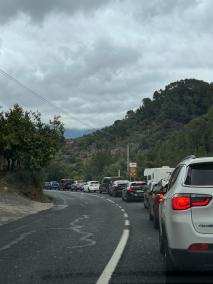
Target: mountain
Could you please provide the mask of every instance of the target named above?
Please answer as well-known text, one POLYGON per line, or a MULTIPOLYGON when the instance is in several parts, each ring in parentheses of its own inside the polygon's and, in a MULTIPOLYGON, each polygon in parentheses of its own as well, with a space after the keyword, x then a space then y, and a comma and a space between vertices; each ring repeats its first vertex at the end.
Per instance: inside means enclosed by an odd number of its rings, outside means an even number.
POLYGON ((115 121, 113 125, 102 129, 90 134, 73 140, 71 144, 66 145, 63 150, 57 158, 61 162, 65 163, 69 167, 71 175, 76 177, 80 176, 86 178, 99 178, 104 175, 117 175, 118 170, 121 170, 121 175, 126 176, 126 152, 127 144, 130 144, 130 160, 138 163, 138 177, 143 176, 143 169, 148 166, 160 166, 164 165, 175 166, 178 161, 186 155, 194 154, 201 155, 208 155, 212 153, 213 145, 211 142, 213 135, 208 137, 208 133, 213 129, 212 106, 213 108, 213 85, 200 80, 190 79, 178 81, 168 85, 163 89, 154 92, 152 99, 148 98, 144 98, 140 107, 135 111, 129 110, 124 119, 115 121))
POLYGON ((81 137, 85 135, 90 134, 95 131, 91 129, 72 129, 66 128, 64 134, 65 138, 67 139, 72 138, 76 138, 81 137))

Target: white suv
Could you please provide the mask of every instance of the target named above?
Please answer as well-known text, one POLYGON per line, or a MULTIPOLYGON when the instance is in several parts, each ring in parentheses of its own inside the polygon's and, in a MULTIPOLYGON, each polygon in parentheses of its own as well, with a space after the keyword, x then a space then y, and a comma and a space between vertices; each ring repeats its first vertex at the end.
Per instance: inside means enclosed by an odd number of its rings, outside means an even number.
POLYGON ((168 190, 164 198, 160 203, 159 210, 159 216, 160 228, 159 233, 160 251, 163 253, 167 270, 173 270, 177 268, 182 268, 186 270, 196 266, 199 268, 204 268, 204 265, 213 265, 213 202, 212 198, 213 194, 213 157, 197 158, 193 155, 181 161, 174 171, 170 179, 168 186, 168 190))

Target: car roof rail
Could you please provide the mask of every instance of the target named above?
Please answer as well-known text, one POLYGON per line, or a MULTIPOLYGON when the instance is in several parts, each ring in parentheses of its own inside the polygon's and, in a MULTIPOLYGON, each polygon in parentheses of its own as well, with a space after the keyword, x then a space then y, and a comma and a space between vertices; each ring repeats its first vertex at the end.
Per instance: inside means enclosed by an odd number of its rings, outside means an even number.
POLYGON ((192 155, 188 156, 181 160, 181 162, 189 159, 195 159, 197 157, 195 155, 192 155))

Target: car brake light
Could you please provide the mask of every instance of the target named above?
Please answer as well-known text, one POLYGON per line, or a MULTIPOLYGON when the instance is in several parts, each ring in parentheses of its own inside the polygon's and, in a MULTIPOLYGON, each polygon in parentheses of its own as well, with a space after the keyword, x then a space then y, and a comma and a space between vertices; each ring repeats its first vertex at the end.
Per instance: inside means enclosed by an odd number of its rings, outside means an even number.
POLYGON ((164 194, 160 194, 159 197, 159 201, 163 200, 164 198, 164 194))
POLYGON ((176 194, 172 199, 172 208, 175 210, 185 210, 190 208, 191 207, 190 196, 188 195, 184 195, 176 194))
POLYGON ((197 194, 175 194, 173 198, 172 199, 172 206, 174 210, 185 210, 190 208, 193 207, 205 206, 209 204, 209 203, 212 198, 213 197, 209 195, 197 194))
POLYGON ((126 190, 129 192, 134 192, 134 189, 130 187, 126 190))
POLYGON ((202 244, 192 244, 189 248, 190 251, 199 251, 208 250, 209 247, 208 244, 203 243, 205 244, 200 243, 202 244))
POLYGON ((201 195, 203 194, 199 195, 193 194, 191 196, 191 205, 194 207, 200 206, 204 206, 208 205, 210 201, 213 198, 209 195, 201 195))

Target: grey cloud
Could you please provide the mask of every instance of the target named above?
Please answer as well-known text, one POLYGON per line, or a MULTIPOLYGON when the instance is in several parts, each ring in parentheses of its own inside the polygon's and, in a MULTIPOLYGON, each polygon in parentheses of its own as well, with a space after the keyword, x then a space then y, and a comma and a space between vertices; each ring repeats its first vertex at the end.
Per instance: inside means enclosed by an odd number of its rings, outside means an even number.
POLYGON ((144 18, 149 18, 170 14, 174 12, 184 13, 185 10, 192 8, 196 6, 198 2, 198 0, 177 0, 173 1, 157 0, 148 1, 144 0, 136 0, 137 9, 135 11, 135 15, 136 15, 142 19, 140 20, 144 20, 144 18))
POLYGON ((60 12, 68 14, 72 14, 78 11, 83 11, 85 12, 94 10, 107 3, 109 0, 5 0, 0 0, 0 21, 5 22, 15 16, 20 12, 27 14, 34 20, 40 20, 44 18, 48 13, 53 12, 60 12))
MULTIPOLYGON (((11 106, 15 101, 27 108, 38 109, 48 118, 61 112, 56 107, 62 108, 62 117, 67 127, 85 127, 81 123, 73 120, 74 116, 97 127, 108 125, 115 120, 123 118, 127 110, 137 108, 144 97, 151 96, 156 89, 162 88, 167 84, 173 81, 193 77, 209 81, 212 80, 211 70, 213 65, 212 53, 211 49, 213 41, 211 32, 213 4, 211 0, 187 1, 158 0, 86 1, 32 1, 14 1, 16 8, 4 10, 6 18, 12 17, 10 22, 0 26, 1 39, 0 48, 1 67, 26 85, 45 97, 57 107, 53 106, 26 92, 13 83, 0 77, 0 105, 11 106), (54 17, 46 17, 42 25, 35 25, 25 17, 13 17, 16 13, 21 10, 38 21, 43 19, 48 13, 54 12, 54 17), (78 11, 94 11, 100 9, 90 17, 82 13, 76 13, 74 17, 69 16, 78 11), (61 15, 64 11, 68 15, 61 15)), ((2 1, 0 0, 0 15, 3 15, 2 8, 2 1)))
POLYGON ((98 73, 103 70, 109 70, 113 72, 120 69, 132 64, 136 64, 140 57, 140 52, 136 48, 132 48, 128 46, 124 46, 115 43, 110 39, 104 38, 106 39, 102 39, 95 43, 93 47, 91 52, 89 52, 85 59, 86 63, 89 67, 89 68, 94 70, 94 73, 98 73))

